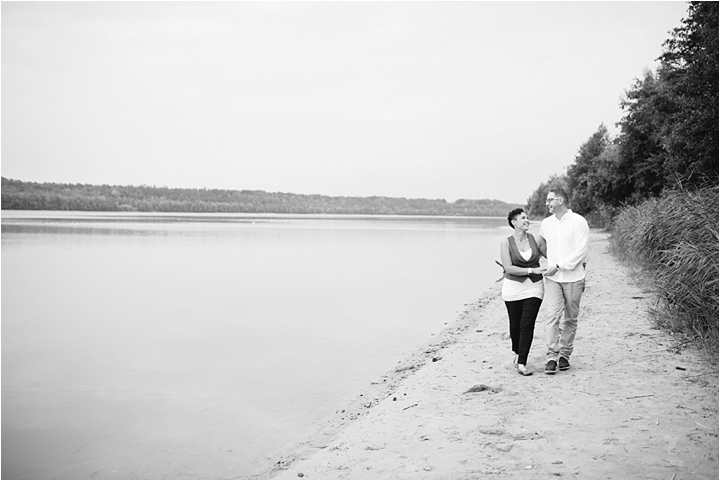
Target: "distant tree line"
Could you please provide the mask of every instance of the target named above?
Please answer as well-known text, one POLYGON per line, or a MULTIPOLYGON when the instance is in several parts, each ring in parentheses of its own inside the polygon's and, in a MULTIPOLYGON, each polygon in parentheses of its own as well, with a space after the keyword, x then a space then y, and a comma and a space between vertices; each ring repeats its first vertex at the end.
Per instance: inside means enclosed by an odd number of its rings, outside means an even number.
POLYGON ((563 175, 555 175, 540 185, 527 201, 528 214, 537 217, 546 215, 545 198, 548 188, 555 183, 562 185, 568 192, 572 209, 586 216, 597 225, 608 224, 624 207, 637 205, 648 199, 657 198, 670 190, 693 190, 718 186, 718 2, 689 2, 688 15, 663 44, 663 53, 656 73, 646 69, 642 79, 636 79, 621 101, 624 116, 618 124, 620 131, 616 138, 611 137, 605 125, 601 125, 579 149, 574 161, 563 175))
POLYGON ((475 216, 505 216, 509 211, 518 206, 497 200, 472 200, 462 199, 449 203, 443 199, 414 199, 374 196, 370 197, 349 197, 268 192, 257 190, 186 189, 148 186, 125 186, 37 183, 2 178, 2 209, 31 210, 174 212, 211 213, 270 213, 412 215, 475 216))

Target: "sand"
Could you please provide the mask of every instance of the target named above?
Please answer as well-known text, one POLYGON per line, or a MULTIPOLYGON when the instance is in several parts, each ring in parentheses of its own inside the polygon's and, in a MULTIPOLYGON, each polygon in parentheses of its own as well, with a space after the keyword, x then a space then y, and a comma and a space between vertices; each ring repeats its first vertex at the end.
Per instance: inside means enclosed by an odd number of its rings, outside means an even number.
POLYGON ((679 339, 653 327, 645 309, 653 296, 634 282, 633 272, 608 253, 607 233, 592 230, 586 286, 570 370, 552 375, 545 375, 544 310, 540 311, 528 365, 534 370, 534 376, 522 377, 513 369, 506 311, 496 284, 427 345, 358 393, 358 397, 324 421, 311 438, 276 457, 274 467, 253 477, 268 479, 718 479, 718 371, 679 339))

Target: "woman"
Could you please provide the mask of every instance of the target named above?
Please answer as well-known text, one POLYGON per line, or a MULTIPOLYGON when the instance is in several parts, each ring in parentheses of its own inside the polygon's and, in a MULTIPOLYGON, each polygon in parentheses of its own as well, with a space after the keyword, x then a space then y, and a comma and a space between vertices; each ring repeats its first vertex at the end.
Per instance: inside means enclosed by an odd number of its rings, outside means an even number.
POLYGON ((532 342, 536 318, 544 295, 543 273, 546 269, 540 267, 540 247, 533 236, 528 233, 530 224, 527 215, 523 209, 518 208, 511 211, 508 215, 508 223, 515 233, 502 241, 501 246, 501 258, 503 267, 505 271, 501 295, 508 311, 511 341, 518 373, 528 376, 533 372, 527 367, 527 360, 532 342))

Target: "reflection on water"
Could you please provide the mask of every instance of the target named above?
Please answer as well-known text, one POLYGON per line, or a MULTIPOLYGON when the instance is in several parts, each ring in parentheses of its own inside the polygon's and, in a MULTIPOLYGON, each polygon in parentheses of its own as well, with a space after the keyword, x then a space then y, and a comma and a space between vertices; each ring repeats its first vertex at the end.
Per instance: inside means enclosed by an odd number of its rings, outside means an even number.
POLYGON ((490 286, 500 273, 494 263, 500 238, 507 235, 505 219, 387 217, 112 214, 3 211, 2 222, 2 454, 3 478, 209 478, 244 477, 274 462, 268 453, 305 437, 314 422, 328 414, 455 318, 456 312, 490 286))

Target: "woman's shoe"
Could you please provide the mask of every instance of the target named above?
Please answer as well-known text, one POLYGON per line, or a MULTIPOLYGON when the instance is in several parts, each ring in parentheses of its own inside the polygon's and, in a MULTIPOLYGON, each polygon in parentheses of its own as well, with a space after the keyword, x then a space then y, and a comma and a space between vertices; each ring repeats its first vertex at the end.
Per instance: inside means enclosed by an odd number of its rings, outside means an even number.
POLYGON ((513 365, 516 369, 518 366, 518 361, 519 357, 516 353, 513 360, 513 365))
POLYGON ((517 368, 518 373, 524 376, 529 376, 533 374, 525 365, 519 364, 518 363, 517 368))

